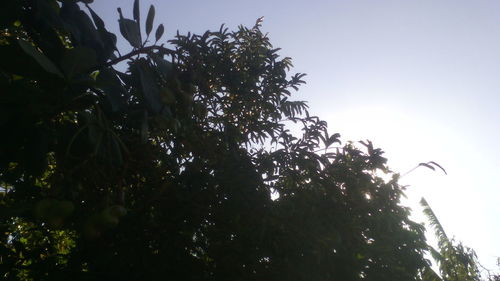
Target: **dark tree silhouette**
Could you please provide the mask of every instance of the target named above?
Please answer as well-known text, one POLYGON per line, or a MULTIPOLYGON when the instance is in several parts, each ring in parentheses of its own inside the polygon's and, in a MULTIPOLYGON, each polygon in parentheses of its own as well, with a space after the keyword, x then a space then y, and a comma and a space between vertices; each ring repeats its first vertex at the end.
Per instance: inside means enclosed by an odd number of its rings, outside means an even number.
POLYGON ((0 22, 0 121, 2 133, 0 140, 0 184, 2 188, 0 204, 0 273, 3 278, 15 280, 391 280, 419 280, 427 264, 423 257, 426 246, 422 226, 408 219, 409 209, 398 204, 404 189, 397 182, 398 176, 387 182, 377 176, 377 172, 388 172, 381 150, 366 142, 357 147, 351 143, 340 145, 339 134, 328 134, 326 122, 310 114, 305 102, 292 100, 291 95, 302 83, 303 74, 290 75, 291 59, 280 55, 260 29, 260 21, 252 28, 240 27, 232 33, 225 28, 200 35, 178 35, 165 47, 159 43, 164 31, 162 24, 155 27, 153 7, 144 22, 139 19, 139 4, 135 1, 133 20, 119 13, 120 34, 131 44, 131 52, 120 55, 116 50, 117 36, 107 30, 104 21, 83 1, 27 0, 2 2, 0 22), (294 123, 302 129, 301 134, 292 134, 286 125, 294 123), (120 62, 127 62, 126 72, 115 66, 120 62))

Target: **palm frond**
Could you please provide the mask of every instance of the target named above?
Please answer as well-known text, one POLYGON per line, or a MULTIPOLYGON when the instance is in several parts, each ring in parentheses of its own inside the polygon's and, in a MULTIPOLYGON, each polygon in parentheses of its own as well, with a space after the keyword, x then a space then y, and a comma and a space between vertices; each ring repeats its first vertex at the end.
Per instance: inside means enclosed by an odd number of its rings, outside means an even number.
POLYGON ((441 224, 426 200, 423 197, 420 202, 424 209, 423 211, 435 233, 438 240, 438 250, 428 245, 428 249, 432 257, 437 263, 439 266, 440 275, 439 279, 433 279, 437 273, 429 271, 433 268, 426 268, 422 273, 422 277, 424 281, 479 281, 481 278, 478 266, 477 256, 473 250, 464 246, 460 243, 456 244, 453 239, 450 240, 446 234, 441 224))
POLYGON ((450 245, 451 241, 450 241, 437 217, 427 202, 423 197, 420 202, 424 209, 423 212, 429 221, 431 226, 434 230, 435 234, 438 239, 438 245, 440 249, 442 249, 450 245))

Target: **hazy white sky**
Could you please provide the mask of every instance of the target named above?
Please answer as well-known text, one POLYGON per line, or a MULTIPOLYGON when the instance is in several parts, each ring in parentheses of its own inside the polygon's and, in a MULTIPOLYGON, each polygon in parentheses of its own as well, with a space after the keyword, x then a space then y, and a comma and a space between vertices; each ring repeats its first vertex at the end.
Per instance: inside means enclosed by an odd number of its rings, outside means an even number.
MULTIPOLYGON (((425 197, 443 224, 449 236, 454 236, 476 250, 483 264, 493 269, 500 252, 500 150, 498 143, 500 134, 500 0, 312 0, 306 1, 274 0, 148 1, 142 0, 143 19, 150 3, 156 5, 156 23, 164 23, 166 28, 164 39, 171 39, 176 31, 202 33, 208 29, 217 30, 223 23, 232 30, 241 24, 252 27, 258 17, 265 16, 263 30, 269 33, 273 45, 282 48, 281 55, 293 57, 294 71, 307 73, 306 84, 295 97, 309 101, 310 111, 328 121, 331 132, 340 132, 345 140, 369 139, 385 151, 392 169, 403 173, 421 162, 436 161, 448 171, 448 176, 422 168, 402 179, 402 183, 411 185, 408 191, 408 204, 415 207, 421 196, 425 197)), ((131 18, 132 0, 96 0, 93 5, 104 18, 109 28, 116 29, 117 7, 121 6, 131 18)), ((417 220, 422 220, 418 208, 414 207, 417 220)))

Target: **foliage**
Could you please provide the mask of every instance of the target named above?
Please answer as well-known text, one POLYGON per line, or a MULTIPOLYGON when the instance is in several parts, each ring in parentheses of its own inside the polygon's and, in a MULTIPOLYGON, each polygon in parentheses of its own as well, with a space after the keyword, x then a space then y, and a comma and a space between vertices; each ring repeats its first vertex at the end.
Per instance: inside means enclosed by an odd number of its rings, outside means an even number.
POLYGON ((424 209, 424 213, 429 221, 431 226, 434 230, 438 241, 438 251, 430 246, 429 247, 432 258, 439 264, 440 277, 430 269, 428 272, 429 281, 464 281, 481 280, 480 271, 479 269, 480 265, 477 259, 475 252, 471 249, 462 245, 462 243, 456 244, 453 239, 449 239, 437 217, 425 199, 423 197, 420 202, 424 209))
POLYGON ((419 280, 427 265, 423 257, 426 246, 423 227, 408 219, 409 209, 398 204, 403 191, 395 174, 390 182, 382 180, 376 173, 388 172, 381 150, 364 141, 360 149, 351 143, 331 149, 335 143, 340 143, 338 134, 328 134, 326 122, 309 114, 306 102, 290 100, 291 92, 301 86, 303 74, 290 75, 291 59, 280 57, 260 28, 260 21, 252 28, 240 27, 232 33, 225 28, 200 35, 179 35, 169 42, 171 49, 157 44, 164 32, 164 25, 157 26, 152 44, 155 9, 151 7, 143 27, 140 17, 138 1, 134 3, 133 19, 127 19, 119 9, 120 33, 133 49, 122 56, 116 49, 117 37, 106 29, 104 21, 88 6, 68 0, 8 0, 3 3, 0 25, 0 125, 3 132, 0 147, 0 184, 3 190, 0 205, 0 273, 4 279, 40 280, 180 280, 419 280), (291 133, 288 123, 300 127, 301 133, 291 133), (116 65, 127 62, 126 72, 116 65))

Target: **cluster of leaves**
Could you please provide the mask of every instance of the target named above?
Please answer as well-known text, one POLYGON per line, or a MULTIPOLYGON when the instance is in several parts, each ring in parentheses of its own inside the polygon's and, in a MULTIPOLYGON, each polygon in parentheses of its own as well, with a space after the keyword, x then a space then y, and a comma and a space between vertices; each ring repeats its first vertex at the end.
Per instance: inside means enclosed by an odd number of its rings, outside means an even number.
POLYGON ((148 42, 154 26, 154 7, 149 8, 143 41, 138 0, 134 2, 133 19, 126 19, 119 9, 120 32, 133 49, 123 56, 116 49, 117 37, 106 29, 104 21, 86 4, 92 1, 10 0, 3 3, 0 25, 0 125, 4 133, 0 141, 0 275, 7 279, 40 280, 119 280, 420 280, 427 264, 423 256, 426 246, 423 227, 409 220, 409 209, 398 205, 402 192, 395 175, 389 182, 377 177, 377 171, 388 172, 381 150, 365 141, 361 149, 350 143, 330 149, 339 139, 339 134, 328 134, 326 122, 309 114, 306 102, 290 100, 291 92, 303 83, 303 74, 288 75, 291 58, 281 58, 261 30, 259 20, 253 28, 240 27, 235 33, 224 29, 199 35, 178 35, 170 42, 172 50, 157 44, 164 32, 162 24, 155 29, 155 43, 148 42), (303 130, 298 135, 289 132, 287 123, 295 123, 303 130), (115 65, 127 61, 127 71, 120 71, 115 65))

